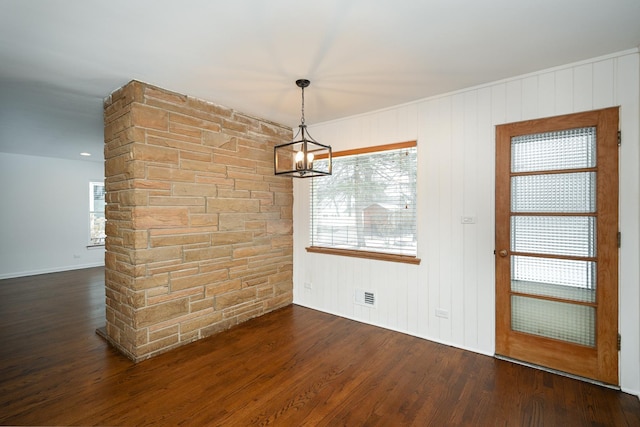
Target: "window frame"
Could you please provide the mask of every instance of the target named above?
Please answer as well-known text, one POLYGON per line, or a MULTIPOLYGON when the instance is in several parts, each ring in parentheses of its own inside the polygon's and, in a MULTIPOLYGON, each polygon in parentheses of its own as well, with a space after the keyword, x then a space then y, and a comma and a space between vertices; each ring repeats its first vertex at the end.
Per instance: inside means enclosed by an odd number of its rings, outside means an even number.
MULTIPOLYGON (((95 193, 95 187, 101 187, 105 188, 105 183, 102 181, 93 180, 89 182, 89 215, 88 232, 89 232, 87 248, 100 247, 105 246, 106 234, 101 243, 94 243, 92 236, 92 215, 102 213, 104 218, 106 208, 106 196, 105 197, 104 206, 105 206, 104 210, 96 210, 94 205, 95 201, 94 195, 95 193)), ((106 190, 103 192, 106 194, 106 190)), ((106 216, 105 219, 106 222, 106 216)))
MULTIPOLYGON (((361 249, 352 249, 310 245, 305 248, 307 252, 360 258, 412 264, 416 265, 420 264, 421 260, 417 255, 405 255, 392 253, 381 251, 369 251, 361 249)), ((333 153, 332 158, 377 153, 407 148, 417 148, 417 140, 408 141, 383 145, 366 147, 341 151, 333 153)), ((416 213, 416 240, 417 238, 417 211, 416 213)), ((311 204, 309 211, 311 216, 313 207, 311 204)), ((416 190, 416 200, 417 198, 417 188, 416 190)))

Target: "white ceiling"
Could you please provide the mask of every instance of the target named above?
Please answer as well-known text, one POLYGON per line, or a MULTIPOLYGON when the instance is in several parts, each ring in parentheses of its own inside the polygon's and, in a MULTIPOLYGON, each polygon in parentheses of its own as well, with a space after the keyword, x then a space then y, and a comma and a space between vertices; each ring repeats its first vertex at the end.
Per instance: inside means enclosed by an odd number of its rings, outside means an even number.
POLYGON ((312 84, 305 92, 305 117, 309 125, 568 63, 638 47, 640 43, 640 0, 198 0, 0 0, 0 151, 76 159, 80 151, 92 151, 94 160, 102 161, 102 98, 133 78, 296 128, 300 119, 300 90, 294 83, 297 78, 309 78, 312 84))

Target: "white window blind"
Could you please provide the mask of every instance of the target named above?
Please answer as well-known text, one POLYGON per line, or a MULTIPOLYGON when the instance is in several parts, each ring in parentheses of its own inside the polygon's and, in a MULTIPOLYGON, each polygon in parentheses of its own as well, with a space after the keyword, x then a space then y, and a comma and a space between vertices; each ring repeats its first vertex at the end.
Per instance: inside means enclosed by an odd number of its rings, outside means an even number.
POLYGON ((105 217, 105 187, 103 182, 90 182, 90 200, 89 215, 90 237, 89 246, 104 245, 106 236, 105 229, 106 220, 105 217))
POLYGON ((416 202, 417 148, 415 142, 400 144, 372 148, 365 153, 349 155, 335 153, 333 160, 333 175, 325 177, 313 178, 311 185, 311 246, 367 251, 414 256, 417 254, 416 223, 416 202), (392 148, 401 144, 403 148, 392 148))

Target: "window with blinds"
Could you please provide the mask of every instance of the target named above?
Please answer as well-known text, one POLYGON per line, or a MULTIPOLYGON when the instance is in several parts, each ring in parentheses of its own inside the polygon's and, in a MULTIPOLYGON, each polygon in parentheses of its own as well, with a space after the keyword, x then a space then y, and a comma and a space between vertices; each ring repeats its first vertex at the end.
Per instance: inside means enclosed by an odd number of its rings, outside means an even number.
POLYGON ((333 172, 331 176, 313 179, 311 185, 311 246, 417 256, 416 221, 417 150, 416 141, 407 143, 394 144, 362 150, 335 153, 333 157, 333 172))
POLYGON ((89 219, 90 237, 89 246, 97 246, 104 245, 106 237, 105 226, 106 222, 105 215, 105 187, 103 182, 90 182, 90 194, 89 219))

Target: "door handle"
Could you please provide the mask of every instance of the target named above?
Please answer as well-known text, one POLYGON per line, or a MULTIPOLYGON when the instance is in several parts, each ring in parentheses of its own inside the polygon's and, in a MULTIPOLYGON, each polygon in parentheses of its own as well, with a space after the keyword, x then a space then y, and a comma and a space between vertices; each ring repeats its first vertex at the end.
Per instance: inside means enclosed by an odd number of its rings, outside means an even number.
POLYGON ((504 249, 499 251, 499 255, 502 257, 506 257, 508 255, 508 251, 504 249))

